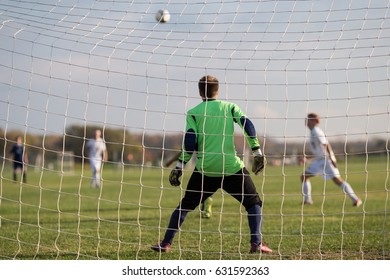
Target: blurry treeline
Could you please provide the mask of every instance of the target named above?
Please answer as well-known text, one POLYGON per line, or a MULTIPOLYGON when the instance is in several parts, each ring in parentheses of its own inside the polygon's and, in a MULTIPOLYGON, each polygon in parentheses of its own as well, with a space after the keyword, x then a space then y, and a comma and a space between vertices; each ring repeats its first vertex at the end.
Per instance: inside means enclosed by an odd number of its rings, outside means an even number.
MULTIPOLYGON (((107 127, 72 125, 67 128, 64 135, 56 134, 31 134, 13 130, 5 131, 0 127, 0 154, 3 159, 9 158, 9 152, 18 135, 24 137, 31 165, 38 156, 44 164, 57 161, 66 154, 70 153, 73 156, 76 163, 82 163, 87 157, 85 147, 88 140, 92 137, 96 129, 102 130, 104 140, 106 141, 110 162, 129 165, 158 165, 168 160, 179 151, 183 140, 183 133, 150 133, 146 131, 133 132, 123 129, 118 129, 107 127)), ((330 140, 336 154, 341 161, 346 155, 351 156, 384 155, 388 154, 390 148, 387 140, 379 138, 368 138, 360 141, 348 141, 350 142, 330 140)), ((265 139, 260 138, 265 153, 269 160, 289 158, 293 157, 298 158, 303 158, 304 154, 310 156, 307 151, 308 147, 307 139, 302 138, 302 141, 288 141, 288 139, 280 140, 269 137, 265 139)), ((249 153, 244 137, 238 134, 236 137, 236 145, 239 156, 249 153)))

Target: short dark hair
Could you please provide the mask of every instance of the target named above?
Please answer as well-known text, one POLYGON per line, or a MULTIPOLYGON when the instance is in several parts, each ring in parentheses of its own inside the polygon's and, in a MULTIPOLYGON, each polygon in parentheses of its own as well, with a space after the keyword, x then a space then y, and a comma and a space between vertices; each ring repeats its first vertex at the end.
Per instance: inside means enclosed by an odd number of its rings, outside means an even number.
POLYGON ((307 119, 313 119, 317 121, 318 124, 320 120, 320 119, 319 115, 315 113, 310 113, 307 115, 307 119))
POLYGON ((219 88, 219 83, 218 79, 212 76, 208 75, 207 76, 203 76, 199 81, 198 86, 200 95, 204 98, 213 98, 217 95, 219 88))

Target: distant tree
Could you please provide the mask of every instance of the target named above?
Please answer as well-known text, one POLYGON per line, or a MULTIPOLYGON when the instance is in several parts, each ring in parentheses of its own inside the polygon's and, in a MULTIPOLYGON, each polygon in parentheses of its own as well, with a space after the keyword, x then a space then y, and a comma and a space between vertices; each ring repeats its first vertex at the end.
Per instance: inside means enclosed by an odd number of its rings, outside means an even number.
POLYGON ((370 142, 370 147, 369 145, 370 152, 376 153, 379 154, 385 154, 389 153, 390 149, 388 141, 386 141, 386 139, 379 138, 375 138, 371 141, 370 142))
POLYGON ((67 151, 71 151, 73 152, 75 156, 75 160, 81 162, 83 158, 84 154, 83 150, 85 145, 86 135, 86 129, 82 126, 77 125, 73 125, 66 128, 65 134, 62 141, 63 141, 63 146, 67 151))

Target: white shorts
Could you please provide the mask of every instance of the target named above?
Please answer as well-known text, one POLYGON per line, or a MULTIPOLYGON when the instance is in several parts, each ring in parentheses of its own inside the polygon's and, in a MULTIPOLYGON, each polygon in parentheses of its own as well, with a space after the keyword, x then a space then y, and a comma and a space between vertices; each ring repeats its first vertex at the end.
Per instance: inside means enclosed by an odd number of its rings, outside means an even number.
POLYGON ((327 159, 319 158, 321 159, 315 159, 309 166, 305 171, 305 174, 309 174, 314 176, 318 175, 322 175, 322 176, 325 180, 332 179, 335 177, 340 177, 340 173, 338 169, 339 168, 334 167, 331 161, 327 159))
POLYGON ((101 167, 102 163, 101 159, 90 159, 90 166, 93 173, 98 172, 100 172, 101 167))

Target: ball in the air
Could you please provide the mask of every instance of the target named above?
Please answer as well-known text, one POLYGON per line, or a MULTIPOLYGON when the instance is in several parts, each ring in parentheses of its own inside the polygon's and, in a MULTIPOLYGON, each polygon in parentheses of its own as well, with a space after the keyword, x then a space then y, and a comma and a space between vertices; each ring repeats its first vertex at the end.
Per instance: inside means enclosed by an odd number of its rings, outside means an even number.
POLYGON ((155 17, 158 22, 162 22, 163 23, 169 22, 170 18, 170 14, 168 10, 164 9, 163 10, 159 10, 156 14, 155 17))

